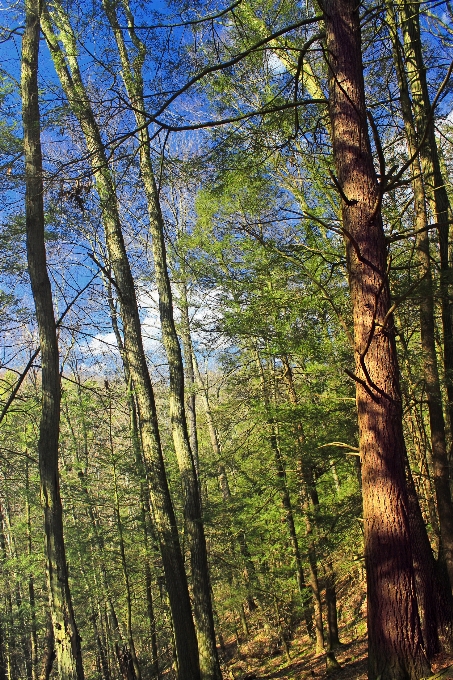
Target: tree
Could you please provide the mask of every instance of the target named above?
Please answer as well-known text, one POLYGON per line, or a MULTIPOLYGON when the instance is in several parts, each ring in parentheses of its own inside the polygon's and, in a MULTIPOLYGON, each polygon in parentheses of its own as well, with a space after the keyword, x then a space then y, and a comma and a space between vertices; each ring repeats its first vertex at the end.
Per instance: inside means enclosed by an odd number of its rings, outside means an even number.
POLYGON ((332 131, 332 147, 342 205, 342 230, 345 242, 354 324, 355 374, 362 469, 365 540, 365 556, 367 572, 369 650, 369 677, 385 680, 410 677, 415 680, 428 674, 430 669, 424 651, 417 602, 409 520, 408 497, 405 476, 405 446, 402 425, 402 406, 388 275, 387 254, 381 213, 382 187, 378 185, 368 133, 363 74, 359 15, 357 7, 347 0, 329 0, 324 6, 327 58, 329 73, 329 113, 332 131))
POLYGON ((28 267, 35 305, 40 342, 42 369, 42 410, 38 446, 39 464, 41 483, 41 497, 44 513, 44 518, 47 580, 59 673, 62 680, 83 680, 84 676, 79 636, 75 620, 68 580, 68 575, 63 532, 63 517, 59 485, 58 456, 60 414, 60 388, 59 355, 51 287, 47 271, 44 235, 44 215, 41 147, 40 140, 40 116, 38 100, 38 57, 40 30, 39 16, 40 4, 31 0, 26 5, 26 26, 22 44, 22 65, 21 82, 24 136, 26 197, 26 224, 28 267))

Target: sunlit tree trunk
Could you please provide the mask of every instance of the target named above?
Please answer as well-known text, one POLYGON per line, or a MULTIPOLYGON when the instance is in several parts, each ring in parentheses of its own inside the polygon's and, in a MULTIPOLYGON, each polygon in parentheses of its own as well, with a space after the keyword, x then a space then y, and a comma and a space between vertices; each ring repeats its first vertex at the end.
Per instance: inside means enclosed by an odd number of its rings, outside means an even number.
POLYGON ((409 503, 405 477, 405 447, 402 425, 402 406, 388 275, 387 252, 381 213, 381 195, 376 176, 368 133, 362 62, 359 6, 351 0, 327 0, 323 4, 329 77, 329 114, 332 132, 333 155, 342 205, 343 231, 347 255, 347 262, 354 323, 355 375, 361 461, 368 607, 369 680, 416 680, 431 673, 424 650, 417 601, 409 518, 409 503))
POLYGON ((150 492, 173 619, 178 657, 179 680, 199 680, 198 648, 181 548, 164 465, 153 389, 143 346, 140 320, 134 284, 122 233, 115 189, 108 165, 102 140, 81 76, 77 59, 76 40, 67 16, 57 1, 52 6, 52 16, 59 30, 59 37, 64 47, 64 52, 53 29, 51 14, 44 8, 41 21, 44 33, 60 80, 71 107, 81 126, 87 147, 99 197, 108 253, 120 305, 124 334, 124 347, 137 401, 142 444, 150 476, 150 492))
POLYGON ((47 580, 59 673, 62 680, 83 680, 84 675, 79 637, 74 615, 69 587, 63 532, 63 522, 59 483, 58 456, 60 412, 60 390, 59 357, 51 287, 47 271, 44 235, 44 221, 42 163, 40 136, 40 117, 38 99, 38 56, 40 32, 39 15, 40 3, 35 0, 27 0, 26 5, 25 29, 22 44, 22 62, 21 83, 24 142, 26 195, 25 200, 28 268, 36 312, 39 335, 42 371, 42 408, 38 446, 39 467, 41 484, 41 500, 44 511, 47 580))
POLYGON ((117 8, 108 0, 104 0, 103 4, 115 37, 122 66, 121 74, 133 109, 138 128, 140 169, 147 200, 156 283, 158 291, 162 338, 169 366, 170 398, 170 415, 173 440, 183 487, 185 522, 191 559, 191 568, 193 584, 193 607, 198 643, 201 675, 208 680, 220 680, 221 674, 215 638, 208 560, 196 463, 191 449, 185 411, 184 372, 181 350, 174 321, 172 293, 168 272, 163 217, 151 159, 150 141, 145 110, 142 71, 146 48, 134 31, 134 20, 127 0, 123 0, 122 7, 125 14, 129 36, 134 47, 135 57, 132 63, 117 16, 117 8))
MULTIPOLYGON (((28 586, 30 613, 30 647, 31 671, 33 680, 37 680, 37 665, 38 659, 37 652, 38 648, 37 637, 37 630, 35 604, 35 594, 33 574, 30 572, 28 580, 28 586)), ((27 532, 27 553, 30 559, 33 552, 31 530, 31 520, 29 478, 29 468, 28 461, 26 461, 26 510, 27 532)))

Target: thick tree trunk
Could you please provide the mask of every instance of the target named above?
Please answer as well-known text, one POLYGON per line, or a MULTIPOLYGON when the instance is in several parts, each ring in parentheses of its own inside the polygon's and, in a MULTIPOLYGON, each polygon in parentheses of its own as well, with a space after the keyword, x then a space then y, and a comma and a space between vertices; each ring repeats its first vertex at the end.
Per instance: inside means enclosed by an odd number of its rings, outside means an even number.
POLYGON ((353 0, 327 0, 323 4, 326 27, 327 54, 329 73, 329 110, 332 132, 333 154, 342 203, 343 227, 354 321, 354 340, 356 363, 356 390, 361 457, 368 606, 369 680, 415 680, 431 673, 424 651, 417 601, 409 518, 409 504, 405 476, 405 447, 402 425, 402 408, 387 268, 386 246, 381 213, 381 196, 374 167, 367 126, 361 47, 359 8, 353 0))
POLYGON ((44 219, 41 147, 40 142, 40 119, 38 99, 38 55, 40 31, 39 24, 39 2, 35 0, 26 0, 26 22, 22 45, 22 67, 21 82, 24 140, 26 191, 26 226, 28 267, 35 306, 39 333, 42 371, 42 410, 38 445, 39 467, 41 483, 41 499, 44 511, 47 578, 59 673, 62 680, 83 680, 84 676, 79 637, 75 621, 69 588, 63 531, 63 523, 58 471, 58 453, 60 410, 60 390, 59 357, 51 287, 47 271, 44 235, 44 219))
POLYGON ((199 680, 198 648, 181 548, 164 465, 153 390, 143 346, 139 313, 133 280, 122 233, 116 194, 109 170, 102 139, 85 90, 76 58, 77 51, 75 37, 66 15, 56 0, 52 7, 59 25, 59 37, 65 47, 63 51, 53 30, 51 16, 45 7, 42 14, 42 26, 59 77, 72 109, 80 124, 84 135, 98 192, 108 252, 120 304, 124 333, 124 348, 137 400, 142 444, 150 476, 150 492, 172 613, 178 656, 179 680, 199 680))

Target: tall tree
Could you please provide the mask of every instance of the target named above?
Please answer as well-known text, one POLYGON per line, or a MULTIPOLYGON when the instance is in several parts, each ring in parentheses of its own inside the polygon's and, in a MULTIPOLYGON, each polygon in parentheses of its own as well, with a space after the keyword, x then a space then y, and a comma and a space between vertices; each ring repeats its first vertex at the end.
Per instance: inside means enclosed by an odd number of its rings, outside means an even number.
POLYGON ((345 243, 354 322, 355 375, 362 474, 365 552, 368 600, 369 678, 385 680, 417 679, 429 674, 430 668, 424 650, 417 601, 409 519, 408 496, 405 477, 405 446, 402 424, 402 408, 394 326, 391 307, 386 244, 381 211, 382 189, 377 180, 368 132, 363 70, 359 8, 352 0, 327 0, 323 5, 326 34, 326 56, 329 74, 329 114, 331 126, 333 155, 342 205, 342 230, 345 243))
POLYGON ((74 615, 69 586, 63 529, 63 517, 59 483, 58 458, 60 419, 60 388, 59 355, 51 287, 47 269, 44 229, 43 176, 40 134, 40 115, 38 97, 38 59, 40 32, 40 3, 35 0, 27 0, 25 7, 25 28, 22 44, 22 66, 21 77, 22 111, 24 138, 26 195, 25 200, 28 268, 35 307, 40 341, 42 373, 42 407, 38 445, 39 467, 41 483, 41 499, 44 511, 46 565, 48 589, 59 674, 62 680, 83 680, 84 676, 79 636, 74 615))
POLYGON ((180 471, 184 497, 184 507, 187 535, 191 557, 191 569, 193 581, 193 609, 199 649, 201 675, 207 680, 220 680, 221 672, 216 646, 207 553, 198 480, 186 419, 184 384, 184 369, 181 350, 174 321, 172 293, 168 271, 163 218, 158 191, 151 158, 150 137, 148 129, 144 95, 142 69, 147 49, 134 30, 134 19, 127 0, 122 2, 130 39, 137 54, 132 63, 114 3, 104 0, 103 4, 112 29, 114 33, 122 68, 121 72, 135 117, 138 130, 141 175, 147 199, 156 282, 158 291, 162 338, 169 366, 170 413, 173 441, 180 471))
POLYGON ((195 680, 199 677, 198 648, 187 582, 174 512, 165 470, 153 388, 144 351, 139 312, 133 278, 123 236, 115 187, 109 168, 104 145, 82 78, 77 58, 76 38, 68 17, 61 5, 56 1, 51 4, 51 13, 46 6, 42 14, 41 22, 57 73, 73 112, 78 120, 84 135, 100 201, 102 218, 110 264, 114 274, 124 332, 124 349, 138 404, 139 423, 144 453, 149 470, 151 498, 164 568, 173 621, 178 658, 178 674, 180 679, 195 680), (53 20, 58 28, 58 38, 54 30, 53 20))

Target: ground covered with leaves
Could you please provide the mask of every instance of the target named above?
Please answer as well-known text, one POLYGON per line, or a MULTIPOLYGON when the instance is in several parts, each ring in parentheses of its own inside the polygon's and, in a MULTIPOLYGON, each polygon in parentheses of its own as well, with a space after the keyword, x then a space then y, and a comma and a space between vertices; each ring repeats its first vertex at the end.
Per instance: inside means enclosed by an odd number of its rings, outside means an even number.
MULTIPOLYGON (((343 644, 334 652, 340 667, 335 669, 327 669, 325 655, 316 655, 312 641, 308 637, 298 630, 289 645, 289 660, 278 641, 270 639, 262 631, 246 642, 230 641, 226 646, 228 660, 224 664, 225 677, 235 680, 306 680, 312 678, 329 678, 329 680, 367 680, 367 635, 363 634, 356 637, 343 633, 343 644)), ((453 679, 453 655, 439 654, 432 665, 434 678, 441 680, 453 679)))

